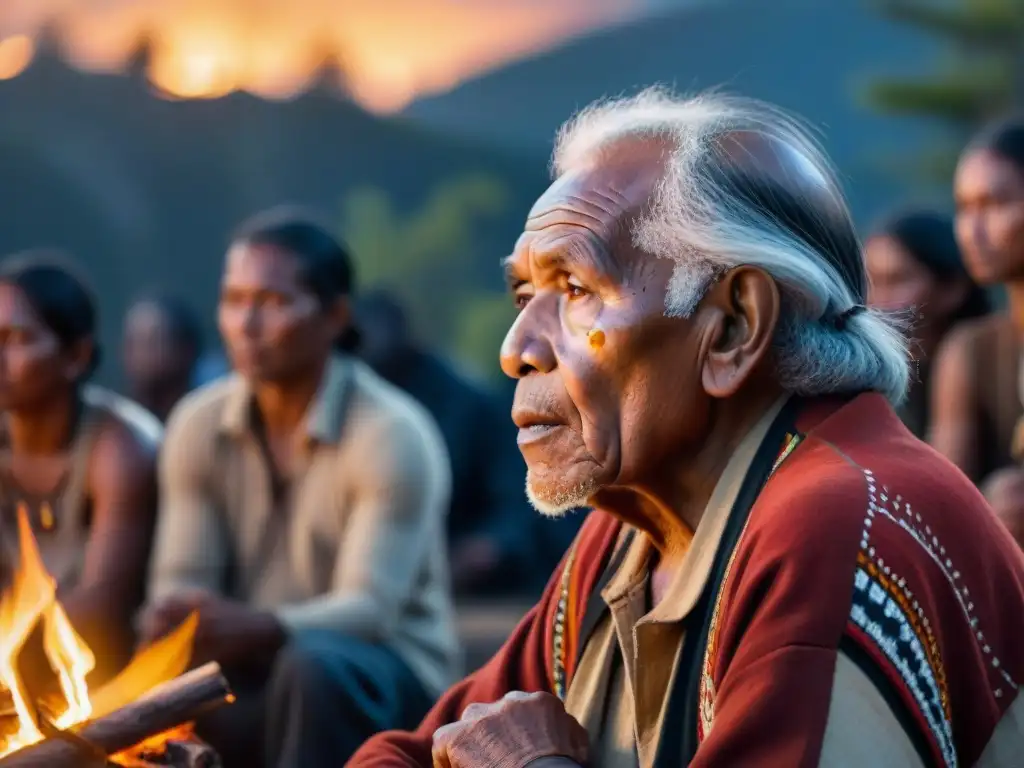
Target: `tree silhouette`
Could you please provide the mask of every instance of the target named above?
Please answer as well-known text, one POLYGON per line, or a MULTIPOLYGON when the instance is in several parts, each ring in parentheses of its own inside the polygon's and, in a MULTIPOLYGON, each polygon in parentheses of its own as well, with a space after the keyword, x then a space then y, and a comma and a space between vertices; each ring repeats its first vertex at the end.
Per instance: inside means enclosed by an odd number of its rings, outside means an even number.
POLYGON ((408 307, 417 334, 423 341, 440 347, 484 373, 494 373, 498 347, 511 316, 512 305, 505 295, 481 286, 478 276, 478 227, 506 212, 509 196, 503 181, 493 176, 480 173, 460 176, 438 184, 419 208, 404 214, 396 210, 388 194, 377 188, 362 188, 351 193, 342 201, 341 230, 354 255, 360 285, 387 287, 403 298, 408 307))
POLYGON ((929 181, 949 182, 961 146, 982 123, 1017 106, 1024 105, 1024 0, 955 0, 947 3, 934 0, 876 0, 873 4, 883 16, 895 22, 908 25, 942 38, 949 43, 949 56, 935 75, 924 79, 884 78, 870 84, 865 94, 867 103, 876 110, 889 114, 937 119, 946 127, 946 141, 933 146, 925 146, 915 158, 892 158, 891 167, 929 181))

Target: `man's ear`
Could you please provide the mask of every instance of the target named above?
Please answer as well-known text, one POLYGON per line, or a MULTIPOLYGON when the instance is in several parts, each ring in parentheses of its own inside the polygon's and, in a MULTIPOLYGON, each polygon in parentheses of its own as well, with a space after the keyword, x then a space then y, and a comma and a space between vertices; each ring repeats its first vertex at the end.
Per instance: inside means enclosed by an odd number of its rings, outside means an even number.
POLYGON ((777 284, 768 274, 759 268, 744 266, 727 271, 711 288, 703 301, 701 314, 710 325, 706 338, 702 374, 702 386, 709 396, 726 399, 735 394, 751 377, 770 351, 780 314, 781 297, 777 284))
POLYGON ((98 350, 92 336, 83 338, 76 342, 68 349, 63 373, 68 382, 78 382, 91 375, 98 362, 98 350))
POLYGON ((338 338, 354 321, 354 317, 353 306, 351 300, 348 296, 340 296, 333 301, 328 309, 327 313, 333 337, 338 338))

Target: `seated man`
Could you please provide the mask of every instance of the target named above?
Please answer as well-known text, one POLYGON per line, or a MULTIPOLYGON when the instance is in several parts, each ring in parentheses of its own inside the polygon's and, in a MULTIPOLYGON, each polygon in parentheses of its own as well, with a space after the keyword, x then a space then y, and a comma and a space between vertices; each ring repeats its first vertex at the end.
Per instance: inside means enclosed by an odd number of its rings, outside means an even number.
POLYGON ((333 349, 352 346, 354 332, 349 322, 352 277, 347 252, 323 227, 280 209, 248 222, 234 239, 226 257, 219 308, 219 326, 236 373, 190 394, 171 414, 162 458, 160 516, 152 574, 151 605, 143 621, 148 637, 160 636, 197 608, 199 620, 193 664, 212 659, 224 664, 239 701, 200 725, 200 731, 223 755, 225 765, 314 768, 342 763, 371 733, 415 724, 454 677, 457 655, 445 557, 444 518, 449 496, 449 471, 442 437, 423 408, 354 359, 333 349))
POLYGON ((906 393, 909 369, 905 339, 879 312, 865 308, 867 278, 853 223, 827 160, 794 121, 757 102, 711 95, 684 101, 656 91, 590 108, 561 132, 555 155, 556 181, 535 205, 507 266, 519 313, 502 346, 502 369, 518 381, 514 411, 533 505, 548 515, 590 503, 594 510, 542 599, 494 659, 447 693, 415 732, 381 734, 362 747, 350 766, 668 766, 796 768, 803 766, 1016 764, 1024 745, 1024 706, 1016 696, 1024 671, 1019 629, 1024 602, 1024 562, 1007 532, 963 474, 906 430, 891 407, 906 393))

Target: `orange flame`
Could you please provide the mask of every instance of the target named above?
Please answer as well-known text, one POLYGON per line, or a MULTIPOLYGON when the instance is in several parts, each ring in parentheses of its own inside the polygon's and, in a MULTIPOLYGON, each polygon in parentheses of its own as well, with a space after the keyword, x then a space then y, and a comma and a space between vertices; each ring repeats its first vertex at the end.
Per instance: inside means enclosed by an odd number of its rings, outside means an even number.
MULTIPOLYGON (((73 628, 64 609, 56 599, 56 582, 45 568, 23 504, 17 510, 20 562, 11 586, 0 598, 0 684, 10 692, 17 721, 18 730, 0 743, 0 758, 42 740, 44 736, 37 718, 37 710, 17 669, 19 654, 34 628, 42 621, 44 653, 59 680, 64 708, 52 721, 60 729, 73 728, 91 719, 104 716, 139 697, 152 688, 181 674, 187 668, 199 615, 193 614, 172 633, 138 653, 124 670, 112 680, 91 694, 85 679, 95 665, 95 655, 73 628)), ((152 747, 155 742, 151 739, 145 746, 152 747)))

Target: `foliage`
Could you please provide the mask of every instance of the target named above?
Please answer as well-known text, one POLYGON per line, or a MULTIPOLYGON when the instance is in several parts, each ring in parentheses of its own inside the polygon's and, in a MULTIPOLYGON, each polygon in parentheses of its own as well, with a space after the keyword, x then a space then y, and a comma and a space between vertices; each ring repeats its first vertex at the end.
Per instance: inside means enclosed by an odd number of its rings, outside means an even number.
POLYGON ((881 14, 892 21, 914 27, 945 40, 949 45, 949 57, 934 76, 921 79, 884 78, 870 84, 864 95, 869 106, 883 113, 935 119, 946 128, 947 141, 938 146, 926 147, 919 161, 908 165, 917 177, 948 183, 959 150, 963 143, 981 124, 1024 102, 1024 0, 877 0, 873 3, 881 14))
POLYGON ((462 357, 468 361, 472 361, 478 370, 488 378, 494 378, 500 375, 498 364, 500 346, 515 317, 514 305, 509 296, 503 293, 481 293, 467 298, 462 315, 464 321, 459 328, 456 343, 462 357))
MULTIPOLYGON (((399 295, 409 308, 414 330, 422 341, 442 348, 486 374, 494 372, 497 350, 508 323, 508 313, 501 310, 512 307, 505 295, 485 289, 479 276, 480 250, 480 226, 492 223, 508 211, 509 191, 501 180, 483 173, 463 175, 437 184, 420 207, 408 212, 399 211, 385 192, 376 188, 357 189, 344 198, 341 208, 341 232, 353 251, 360 286, 385 286, 399 295)), ((490 258, 497 271, 498 253, 490 258)))

